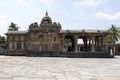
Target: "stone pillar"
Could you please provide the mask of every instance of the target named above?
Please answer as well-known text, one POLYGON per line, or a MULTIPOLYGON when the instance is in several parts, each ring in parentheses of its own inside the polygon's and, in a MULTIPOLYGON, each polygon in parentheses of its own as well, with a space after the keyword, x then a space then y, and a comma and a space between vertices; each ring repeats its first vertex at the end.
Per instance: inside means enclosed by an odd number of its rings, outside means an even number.
POLYGON ((103 38, 104 50, 105 51, 107 52, 108 50, 108 46, 106 45, 107 41, 106 43, 107 40, 107 36, 104 36, 103 38), (107 48, 106 49, 106 47, 107 47, 107 48))
POLYGON ((14 42, 14 47, 15 45, 14 49, 17 49, 17 42, 14 42))
POLYGON ((84 44, 84 51, 87 51, 87 38, 85 37, 83 38, 84 44))
POLYGON ((74 38, 75 50, 73 51, 78 52, 78 43, 77 45, 78 36, 76 35, 75 34, 74 38))
POLYGON ((95 52, 95 39, 93 35, 92 39, 91 50, 93 52, 95 52))
POLYGON ((116 49, 114 45, 113 47, 113 54, 117 53, 116 52, 116 49))
POLYGON ((65 44, 64 40, 65 36, 63 36, 65 35, 61 36, 61 51, 63 52, 67 51, 65 49, 65 44))
POLYGON ((12 49, 12 44, 13 43, 9 42, 9 49, 12 49))
POLYGON ((101 38, 101 52, 105 51, 104 50, 103 41, 104 37, 102 35, 101 38))
POLYGON ((50 43, 51 51, 53 51, 53 47, 52 42, 50 43))
POLYGON ((91 51, 91 38, 89 36, 89 51, 91 51))
POLYGON ((99 49, 99 37, 97 35, 96 40, 96 50, 98 53, 99 49))
POLYGON ((105 45, 105 52, 109 52, 108 47, 108 45, 105 45))
POLYGON ((24 49, 24 42, 21 42, 21 49, 24 49))

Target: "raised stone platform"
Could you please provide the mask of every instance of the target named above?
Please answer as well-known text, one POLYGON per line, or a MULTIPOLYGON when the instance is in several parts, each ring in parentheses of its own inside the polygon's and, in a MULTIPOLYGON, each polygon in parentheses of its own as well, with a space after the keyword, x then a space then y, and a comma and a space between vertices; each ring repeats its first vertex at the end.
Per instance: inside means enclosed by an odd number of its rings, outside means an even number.
POLYGON ((46 52, 44 52, 38 53, 40 52, 36 53, 38 52, 34 53, 28 53, 28 56, 33 56, 46 57, 63 57, 76 58, 114 58, 114 55, 112 55, 108 52, 58 52, 60 53, 56 52, 48 52, 50 53, 46 52))

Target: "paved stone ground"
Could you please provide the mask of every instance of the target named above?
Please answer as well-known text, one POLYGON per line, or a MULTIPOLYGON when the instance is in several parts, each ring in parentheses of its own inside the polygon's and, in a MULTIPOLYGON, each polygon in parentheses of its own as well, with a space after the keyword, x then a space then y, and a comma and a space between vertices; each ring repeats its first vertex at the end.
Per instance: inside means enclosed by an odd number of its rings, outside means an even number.
POLYGON ((0 80, 120 80, 120 57, 118 56, 115 58, 69 58, 51 57, 32 57, 14 56, 0 56, 0 80))

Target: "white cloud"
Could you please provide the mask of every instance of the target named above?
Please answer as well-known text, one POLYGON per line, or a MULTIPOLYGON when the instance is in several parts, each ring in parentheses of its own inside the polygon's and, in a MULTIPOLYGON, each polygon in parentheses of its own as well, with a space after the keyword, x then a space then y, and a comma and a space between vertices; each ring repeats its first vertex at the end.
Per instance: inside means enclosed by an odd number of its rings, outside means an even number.
POLYGON ((49 0, 39 0, 40 2, 45 4, 48 3, 49 0))
POLYGON ((16 0, 17 3, 21 5, 29 6, 29 4, 25 1, 27 0, 16 0))
POLYGON ((109 14, 110 13, 99 12, 97 14, 96 12, 96 17, 106 20, 116 20, 120 19, 120 12, 118 12, 113 15, 109 14))
POLYGON ((41 4, 45 5, 47 7, 54 6, 55 4, 54 5, 55 1, 56 0, 39 0, 41 4))
POLYGON ((7 17, 2 15, 0 17, 0 26, 2 26, 6 24, 7 17))
POLYGON ((79 1, 75 1, 73 4, 73 6, 96 6, 103 0, 83 0, 79 1))

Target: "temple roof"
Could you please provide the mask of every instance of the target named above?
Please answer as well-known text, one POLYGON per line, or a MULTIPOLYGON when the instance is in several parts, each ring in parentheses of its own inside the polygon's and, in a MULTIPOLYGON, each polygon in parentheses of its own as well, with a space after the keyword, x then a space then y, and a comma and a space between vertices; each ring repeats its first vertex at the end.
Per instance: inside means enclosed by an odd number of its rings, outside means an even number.
POLYGON ((9 32, 5 33, 6 35, 9 34, 26 34, 28 32, 26 31, 7 31, 9 32))
POLYGON ((48 16, 48 12, 46 11, 45 15, 42 19, 41 22, 47 21, 51 23, 52 23, 52 19, 48 16))
POLYGON ((107 30, 61 30, 60 33, 84 33, 82 32, 89 33, 100 33, 107 32, 107 30))
MULTIPOLYGON (((107 33, 107 30, 60 30, 60 33, 84 33, 82 32, 89 33, 107 33)), ((8 31, 8 32, 4 34, 26 34, 28 32, 26 31, 8 31)))

